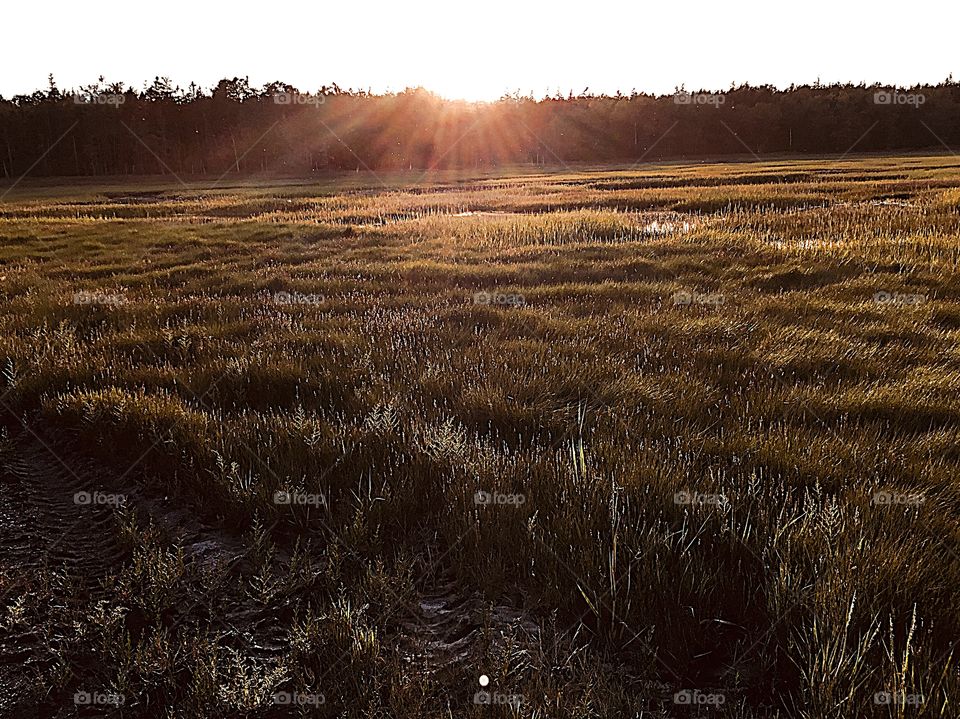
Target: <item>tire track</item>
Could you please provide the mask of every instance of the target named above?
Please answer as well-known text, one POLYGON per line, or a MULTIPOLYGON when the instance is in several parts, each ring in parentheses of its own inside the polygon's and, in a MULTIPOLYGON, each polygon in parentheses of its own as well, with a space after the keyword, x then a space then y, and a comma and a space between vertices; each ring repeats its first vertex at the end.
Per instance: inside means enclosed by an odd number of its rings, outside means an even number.
MULTIPOLYGON (((204 618, 201 606, 208 599, 188 583, 182 586, 183 600, 175 605, 174 625, 199 617, 219 634, 221 642, 256 660, 275 660, 288 648, 287 632, 269 607, 250 608, 250 599, 237 591, 236 575, 249 571, 248 549, 238 537, 201 522, 179 502, 153 493, 130 477, 124 477, 83 455, 68 439, 55 442, 22 433, 10 439, 0 439, 0 667, 0 715, 34 706, 58 660, 57 648, 69 642, 75 631, 62 617, 84 617, 99 600, 118 601, 103 580, 123 569, 133 555, 122 539, 118 510, 134 512, 139 523, 150 522, 160 531, 165 548, 182 547, 191 577, 210 569, 221 571, 226 579, 209 599, 226 610, 204 618), (34 596, 32 611, 23 613, 22 621, 11 620, 19 597, 34 596)), ((142 612, 134 608, 135 621, 141 621, 142 612)))
MULTIPOLYGON (((4 578, 3 603, 8 611, 2 618, 4 631, 0 635, 0 710, 12 710, 26 705, 57 660, 56 651, 42 625, 26 621, 26 611, 21 622, 18 614, 20 604, 34 597, 42 606, 35 608, 45 620, 55 608, 46 605, 45 587, 54 586, 56 611, 82 610, 105 595, 102 579, 122 565, 128 555, 118 540, 113 506, 94 502, 94 493, 102 490, 85 482, 37 440, 21 436, 4 443, 0 458, 0 544, 3 548, 0 570, 4 578)), ((70 627, 57 627, 58 640, 70 635, 70 627)))
POLYGON ((524 650, 533 653, 541 642, 541 629, 528 614, 512 606, 485 601, 477 595, 464 596, 455 581, 447 580, 421 593, 413 606, 409 608, 407 619, 402 622, 403 634, 401 645, 406 661, 425 675, 435 674, 440 671, 459 668, 469 673, 482 663, 483 656, 513 640, 522 644, 524 650))
POLYGON ((68 579, 93 590, 98 582, 125 560, 126 553, 118 540, 114 515, 116 494, 107 489, 84 480, 80 471, 53 455, 50 450, 35 442, 3 457, 3 471, 10 479, 21 496, 20 507, 30 521, 30 534, 21 538, 21 549, 10 554, 7 558, 26 568, 42 568, 62 571, 68 579))

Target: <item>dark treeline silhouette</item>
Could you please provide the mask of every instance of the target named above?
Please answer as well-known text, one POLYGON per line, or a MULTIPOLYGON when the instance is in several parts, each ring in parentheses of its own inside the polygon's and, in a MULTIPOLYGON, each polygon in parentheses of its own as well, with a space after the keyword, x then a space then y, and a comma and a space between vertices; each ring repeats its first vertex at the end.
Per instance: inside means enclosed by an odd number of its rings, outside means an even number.
POLYGON ((782 90, 767 86, 735 86, 721 94, 632 95, 598 96, 587 93, 542 99, 513 95, 492 103, 451 102, 419 88, 384 96, 327 86, 307 95, 279 81, 256 89, 244 78, 225 79, 209 92, 192 85, 184 91, 160 77, 142 91, 100 81, 75 91, 60 92, 51 76, 47 90, 0 100, 0 177, 15 178, 23 174, 68 176, 87 175, 308 173, 325 170, 370 169, 483 168, 512 163, 613 162, 737 154, 803 153, 820 154, 934 149, 960 145, 960 85, 950 78, 938 85, 898 90, 861 84, 797 86, 782 90))

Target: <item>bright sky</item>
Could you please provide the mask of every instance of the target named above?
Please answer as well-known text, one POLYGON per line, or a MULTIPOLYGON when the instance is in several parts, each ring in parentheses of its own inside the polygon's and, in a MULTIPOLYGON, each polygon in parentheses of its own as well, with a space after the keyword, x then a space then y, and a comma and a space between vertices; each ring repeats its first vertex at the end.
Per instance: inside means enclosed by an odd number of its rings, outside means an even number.
POLYGON ((590 88, 593 93, 637 90, 668 94, 682 82, 689 89, 723 90, 733 82, 768 83, 783 87, 795 83, 862 81, 903 85, 944 80, 951 72, 960 78, 957 32, 960 27, 960 2, 953 0, 874 1, 810 0, 800 3, 771 0, 736 0, 729 2, 598 0, 587 2, 496 0, 466 3, 448 0, 315 2, 221 0, 89 0, 85 2, 5 1, 2 11, 4 29, 0 43, 0 94, 7 97, 45 87, 51 71, 62 91, 95 81, 99 75, 140 88, 156 75, 166 75, 183 87, 193 80, 207 88, 223 77, 248 76, 255 86, 278 79, 310 92, 325 83, 381 91, 420 85, 450 98, 494 99, 511 90, 540 95, 590 88))

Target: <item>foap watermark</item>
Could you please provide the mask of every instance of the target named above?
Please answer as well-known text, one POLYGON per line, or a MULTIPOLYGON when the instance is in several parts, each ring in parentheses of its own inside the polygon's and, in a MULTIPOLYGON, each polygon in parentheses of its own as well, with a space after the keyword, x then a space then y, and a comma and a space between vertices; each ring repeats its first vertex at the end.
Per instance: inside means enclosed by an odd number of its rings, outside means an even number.
POLYGON ((325 301, 325 297, 319 294, 282 291, 278 291, 273 294, 273 301, 275 304, 292 305, 319 305, 325 301))
POLYGON ((895 492, 887 490, 883 490, 875 493, 871 496, 870 504, 876 506, 920 506, 925 502, 926 498, 924 494, 917 492, 895 492))
POLYGON ((124 697, 118 694, 110 692, 97 692, 79 691, 74 694, 74 704, 77 706, 119 706, 123 705, 125 701, 124 697))
POLYGON ((874 104, 878 105, 899 106, 912 106, 916 108, 925 103, 926 99, 925 95, 921 93, 905 93, 895 90, 890 91, 876 91, 874 94, 874 104))
POLYGON ((678 705, 695 706, 713 706, 718 707, 725 703, 727 697, 722 693, 705 693, 695 689, 693 690, 688 689, 679 691, 673 695, 674 703, 678 705))
POLYGON ((674 103, 680 105, 703 105, 712 106, 718 108, 726 102, 726 95, 718 93, 692 93, 685 91, 678 91, 673 95, 674 103))
POLYGON ((901 307, 908 307, 917 306, 923 304, 927 299, 926 295, 913 293, 903 293, 889 292, 881 290, 877 292, 872 296, 875 303, 888 306, 901 307))
POLYGON ((500 305, 518 307, 525 306, 526 302, 524 296, 520 294, 510 294, 494 292, 481 291, 473 294, 473 303, 480 305, 500 305))
POLYGON ((921 694, 907 694, 903 692, 888 692, 884 691, 873 694, 874 704, 881 705, 897 705, 912 706, 916 707, 922 705, 925 701, 925 697, 921 694))
POLYGON ((323 94, 314 95, 309 93, 288 92, 273 93, 273 99, 275 104, 296 106, 305 106, 312 105, 318 107, 325 104, 326 98, 323 94))
POLYGON ((74 104, 83 105, 97 105, 118 107, 126 102, 126 96, 121 93, 90 93, 84 94, 78 93, 74 93, 72 97, 74 104))
POLYGON ((100 506, 104 505, 118 507, 126 503, 126 496, 122 494, 115 494, 96 491, 94 492, 81 491, 74 494, 73 499, 75 505, 82 506, 100 506))
POLYGON ((275 505, 312 506, 318 507, 325 505, 324 497, 320 494, 312 493, 302 493, 279 490, 274 493, 273 500, 275 505))
MULTIPOLYGON (((482 689, 474 694, 473 703, 479 705, 488 705, 509 706, 515 708, 519 708, 523 700, 522 695, 516 694, 508 694, 482 689)), ((481 687, 487 687, 490 681, 488 675, 481 675, 479 679, 479 683, 481 687)))
POLYGON ((701 293, 694 291, 681 290, 676 292, 672 295, 672 301, 675 306, 706 305, 716 307, 725 304, 725 298, 723 294, 717 293, 701 293))
POLYGON ((104 305, 113 306, 127 304, 127 299, 123 294, 98 291, 79 291, 73 295, 73 304, 80 305, 104 305))
POLYGON ((684 491, 674 493, 673 498, 674 503, 680 505, 721 505, 727 502, 725 495, 684 491))
POLYGON ((272 695, 272 702, 276 705, 299 706, 319 706, 325 704, 325 696, 321 693, 281 692, 277 692, 272 695))
POLYGON ((474 495, 474 503, 477 505, 509 505, 518 507, 525 503, 526 499, 525 495, 520 493, 512 494, 493 492, 489 492, 482 490, 478 490, 474 495))

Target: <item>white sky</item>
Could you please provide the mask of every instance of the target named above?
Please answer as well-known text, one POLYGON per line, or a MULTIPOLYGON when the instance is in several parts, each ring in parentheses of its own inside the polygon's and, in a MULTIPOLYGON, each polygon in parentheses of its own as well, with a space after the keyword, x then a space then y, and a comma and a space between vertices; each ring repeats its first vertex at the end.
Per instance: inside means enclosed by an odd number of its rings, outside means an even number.
POLYGON ((511 0, 466 3, 449 0, 318 2, 222 0, 95 0, 83 2, 3 0, 0 51, 0 94, 6 97, 44 87, 51 71, 62 91, 95 81, 99 75, 140 88, 156 75, 167 75, 183 87, 193 80, 208 88, 222 77, 247 76, 254 85, 280 79, 308 92, 334 80, 341 86, 385 91, 420 85, 451 98, 495 99, 508 90, 544 94, 589 89, 594 93, 637 90, 667 93, 683 82, 688 89, 723 90, 733 82, 768 83, 783 87, 795 83, 846 81, 903 85, 942 81, 951 71, 960 79, 960 1, 848 2, 841 0, 707 2, 606 0, 583 2, 511 0))

